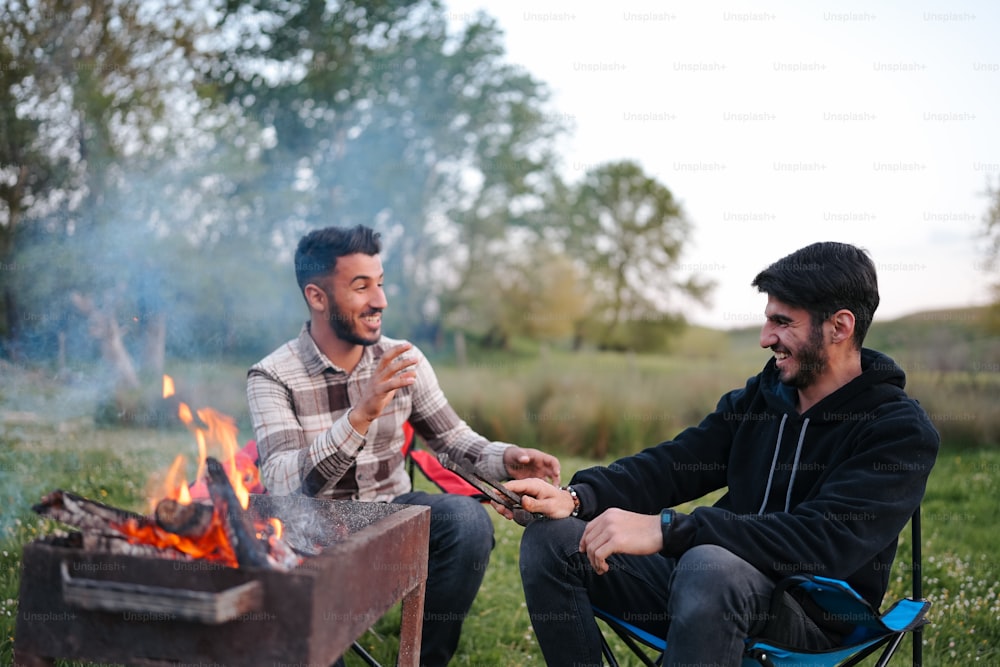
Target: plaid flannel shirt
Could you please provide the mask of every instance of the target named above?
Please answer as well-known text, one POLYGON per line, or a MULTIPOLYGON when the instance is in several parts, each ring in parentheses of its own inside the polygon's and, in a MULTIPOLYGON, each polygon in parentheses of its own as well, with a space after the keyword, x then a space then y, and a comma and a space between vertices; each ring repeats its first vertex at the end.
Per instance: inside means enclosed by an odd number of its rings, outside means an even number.
POLYGON ((416 346, 406 353, 417 357, 415 384, 397 390, 391 402, 363 437, 353 428, 346 417, 353 403, 359 400, 382 355, 403 341, 382 337, 376 344, 365 347, 359 364, 350 374, 339 368, 320 352, 309 334, 308 322, 297 336, 249 369, 247 390, 249 409, 259 452, 262 481, 270 493, 281 495, 299 493, 320 498, 388 501, 412 489, 402 453, 404 443, 403 424, 409 420, 415 431, 433 451, 446 452, 452 459, 464 459, 496 479, 508 477, 502 458, 508 443, 491 442, 473 431, 454 411, 441 390, 431 365, 416 346))

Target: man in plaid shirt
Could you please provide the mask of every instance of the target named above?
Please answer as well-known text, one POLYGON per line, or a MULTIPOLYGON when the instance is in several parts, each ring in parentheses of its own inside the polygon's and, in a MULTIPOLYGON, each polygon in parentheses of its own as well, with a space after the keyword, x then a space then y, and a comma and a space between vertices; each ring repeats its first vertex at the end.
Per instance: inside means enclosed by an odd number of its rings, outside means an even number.
POLYGON ((350 229, 332 227, 313 231, 300 240, 295 257, 296 278, 311 314, 299 335, 250 368, 248 375, 248 401, 259 453, 262 481, 272 495, 302 493, 313 497, 418 504, 431 506, 430 546, 421 653, 421 665, 446 665, 456 649, 462 625, 483 578, 493 544, 493 526, 485 509, 475 500, 464 496, 413 492, 402 454, 403 424, 408 421, 432 450, 472 464, 483 474, 499 479, 540 477, 559 483, 559 461, 542 451, 486 440, 460 419, 443 394, 431 366, 420 350, 409 342, 387 338, 381 334, 381 312, 386 308, 379 234, 361 225, 350 229))

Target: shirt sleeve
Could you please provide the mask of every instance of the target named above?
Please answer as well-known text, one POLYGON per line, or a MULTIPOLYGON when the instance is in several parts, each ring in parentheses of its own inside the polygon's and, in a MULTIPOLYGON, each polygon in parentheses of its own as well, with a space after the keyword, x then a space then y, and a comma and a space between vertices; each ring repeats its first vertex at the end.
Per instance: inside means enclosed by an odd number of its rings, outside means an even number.
POLYGON ((417 378, 412 398, 412 410, 409 422, 432 450, 458 460, 465 460, 477 467, 480 472, 495 479, 504 479, 509 476, 503 461, 503 453, 513 444, 500 442, 492 442, 472 429, 452 408, 440 387, 436 375, 428 361, 418 349, 413 350, 419 359, 416 369, 417 378))
POLYGON ((337 482, 354 462, 365 443, 365 438, 352 427, 347 417, 350 410, 344 410, 331 427, 309 442, 292 402, 292 391, 286 384, 264 369, 255 366, 249 371, 247 390, 249 409, 261 462, 261 478, 270 494, 281 495, 299 493, 314 496, 337 482))

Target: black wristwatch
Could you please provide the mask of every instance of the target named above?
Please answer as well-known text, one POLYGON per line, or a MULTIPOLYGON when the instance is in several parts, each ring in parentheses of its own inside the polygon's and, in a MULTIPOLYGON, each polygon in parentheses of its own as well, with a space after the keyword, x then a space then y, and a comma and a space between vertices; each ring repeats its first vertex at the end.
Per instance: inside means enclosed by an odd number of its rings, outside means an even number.
POLYGON ((664 548, 668 543, 668 534, 674 522, 676 511, 673 509, 663 509, 660 514, 660 525, 664 548))

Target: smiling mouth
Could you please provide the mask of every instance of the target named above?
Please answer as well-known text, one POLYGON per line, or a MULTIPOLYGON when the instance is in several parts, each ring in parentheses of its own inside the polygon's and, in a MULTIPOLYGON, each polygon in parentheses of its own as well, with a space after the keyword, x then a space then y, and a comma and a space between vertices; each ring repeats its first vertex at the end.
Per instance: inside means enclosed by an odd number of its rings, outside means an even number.
POLYGON ((361 320, 367 324, 371 326, 379 326, 381 322, 381 313, 371 313, 361 316, 361 320))
POLYGON ((782 351, 774 351, 774 356, 777 361, 782 361, 786 359, 791 357, 790 353, 782 351))

